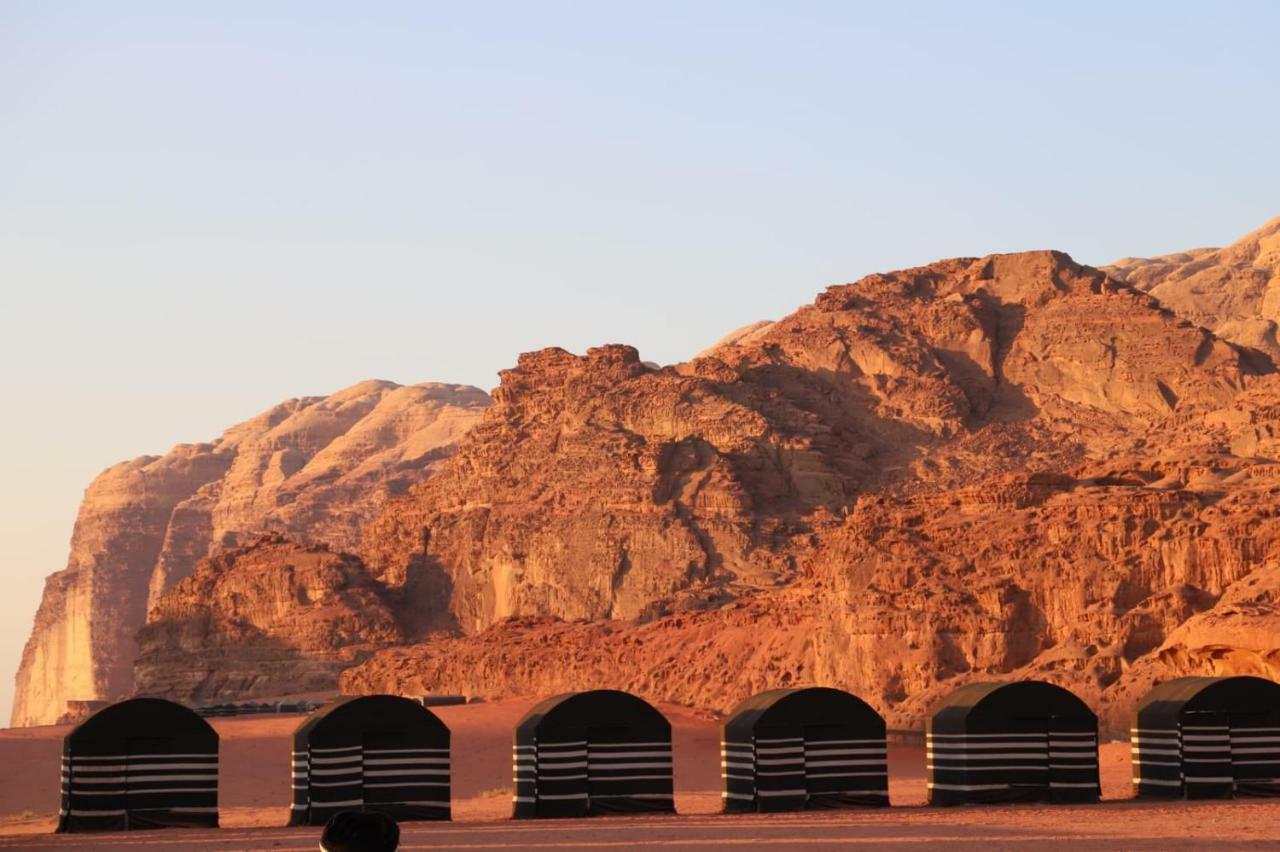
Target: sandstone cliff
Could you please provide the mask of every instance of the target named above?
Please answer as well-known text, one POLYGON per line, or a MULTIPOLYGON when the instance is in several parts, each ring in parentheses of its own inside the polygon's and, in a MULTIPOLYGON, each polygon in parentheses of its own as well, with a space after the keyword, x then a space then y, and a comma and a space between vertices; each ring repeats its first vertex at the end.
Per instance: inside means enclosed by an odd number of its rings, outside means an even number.
POLYGON ((191 573, 200 559, 267 529, 305 541, 351 550, 363 523, 373 516, 387 495, 403 492, 435 469, 490 400, 482 391, 470 387, 430 384, 403 387, 387 382, 365 382, 331 396, 292 399, 228 430, 215 442, 179 446, 163 457, 145 457, 109 468, 88 487, 75 527, 67 568, 49 578, 18 672, 13 725, 53 723, 69 701, 120 697, 133 691, 132 670, 137 650, 134 635, 163 591, 191 573))
POLYGON ((321 545, 302 546, 273 535, 202 561, 195 572, 163 595, 137 636, 141 652, 134 665, 135 691, 191 701, 229 697, 244 699, 333 689, 340 672, 378 648, 403 642, 405 637, 389 605, 384 588, 372 579, 355 556, 333 552, 321 545))
MULTIPOLYGON (((493 696, 615 684, 660 699, 724 710, 755 690, 805 681, 842 685, 870 699, 896 725, 918 726, 934 700, 969 679, 1031 673, 1066 683, 1099 706, 1109 727, 1119 726, 1140 673, 1196 670, 1177 631, 1223 611, 1238 585, 1273 570, 1280 553, 1275 522, 1275 409, 1280 393, 1269 359, 1226 343, 1141 291, 1053 252, 948 261, 833 288, 790 317, 727 340, 688 365, 651 370, 627 347, 605 347, 578 357, 556 350, 527 355, 504 378, 493 405, 443 472, 392 503, 371 528, 364 548, 376 572, 432 614, 430 626, 455 626, 467 636, 381 652, 343 677, 344 691, 461 691, 493 696)), ((1274 656, 1263 647, 1242 655, 1256 668, 1274 656)))
MULTIPOLYGON (((360 393, 297 420, 268 418, 235 438, 236 454, 196 476, 160 477, 183 457, 192 468, 219 453, 199 448, 158 461, 155 475, 120 470, 119 503, 137 510, 145 493, 156 505, 146 535, 103 537, 101 571, 126 564, 111 554, 141 551, 131 590, 154 604, 136 656, 138 688, 179 697, 220 700, 322 688, 342 666, 345 692, 462 692, 491 697, 610 685, 653 697, 721 711, 758 689, 806 682, 838 685, 865 696, 896 726, 919 726, 935 700, 968 680, 1025 675, 1049 678, 1077 690, 1117 733, 1136 699, 1153 681, 1191 672, 1277 672, 1275 576, 1280 568, 1280 376, 1266 353, 1223 340, 1216 314, 1181 310, 1134 261, 1121 268, 1133 284, 1050 251, 944 261, 830 288, 788 317, 738 330, 687 363, 659 368, 625 345, 602 346, 579 356, 554 348, 526 354, 502 376, 491 407, 459 416, 471 431, 401 452, 402 441, 352 440, 337 473, 322 458, 349 435, 387 432, 341 424, 379 422, 360 393), (279 537, 249 542, 260 529, 308 542, 305 546, 279 537)), ((75 571, 53 577, 43 610, 92 612, 97 600, 75 571)), ((1266 266, 1271 225, 1219 256, 1225 265, 1266 266)), ((77 622, 68 621, 43 647, 71 648, 77 622)))

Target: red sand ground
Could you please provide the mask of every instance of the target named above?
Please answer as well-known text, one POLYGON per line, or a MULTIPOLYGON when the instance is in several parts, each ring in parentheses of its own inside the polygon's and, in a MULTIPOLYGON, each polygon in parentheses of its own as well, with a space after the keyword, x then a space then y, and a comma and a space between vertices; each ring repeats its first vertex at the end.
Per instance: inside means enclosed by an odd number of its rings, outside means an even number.
MULTIPOLYGON (((510 822, 510 749, 513 725, 534 702, 530 699, 435 709, 453 731, 453 823, 405 823, 402 849, 625 848, 644 845, 681 848, 748 849, 764 844, 777 848, 823 848, 836 846, 983 849, 994 847, 1157 849, 1280 848, 1280 802, 1258 801, 1143 803, 1132 801, 1127 744, 1107 744, 1102 748, 1104 804, 1091 806, 1014 805, 993 807, 925 808, 925 758, 921 747, 890 747, 892 809, 771 815, 719 815, 718 722, 680 708, 661 707, 673 723, 678 816, 510 822)), ((211 850, 316 849, 320 829, 280 829, 287 819, 289 739, 299 716, 257 716, 213 721, 221 736, 221 830, 140 832, 103 835, 52 835, 58 799, 58 759, 65 727, 0 730, 0 848, 151 850, 211 850)))

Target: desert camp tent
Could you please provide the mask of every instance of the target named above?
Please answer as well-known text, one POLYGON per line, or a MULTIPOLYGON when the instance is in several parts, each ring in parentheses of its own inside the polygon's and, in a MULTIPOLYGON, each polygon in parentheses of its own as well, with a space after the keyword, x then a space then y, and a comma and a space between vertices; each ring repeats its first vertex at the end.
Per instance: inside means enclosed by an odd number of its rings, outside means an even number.
POLYGON ((292 758, 293 798, 289 825, 322 825, 341 810, 380 811, 398 820, 450 819, 450 732, 442 721, 418 702, 392 695, 343 697, 312 713, 295 732, 292 758))
POLYGON ((814 687, 769 690, 747 699, 736 707, 723 726, 721 756, 724 808, 726 812, 772 811, 888 805, 886 730, 884 719, 864 701, 842 690, 814 687))
POLYGON ((192 710, 159 698, 136 698, 113 704, 96 712, 64 737, 59 832, 73 832, 190 826, 215 828, 218 823, 217 781, 219 737, 210 725, 192 710))
POLYGON ((1041 681, 1028 680, 1004 683, 974 683, 956 690, 937 709, 926 726, 929 803, 943 805, 983 802, 1031 801, 1092 802, 1100 797, 1096 716, 1082 701, 1065 689, 1041 681))
POLYGON ((563 694, 543 701, 530 710, 516 728, 513 759, 515 818, 582 816, 634 812, 674 812, 674 798, 670 724, 661 713, 640 698, 617 690, 597 690, 563 694))
POLYGON ((1207 798, 1243 795, 1280 796, 1280 684, 1254 676, 1230 677, 1184 677, 1155 686, 1138 705, 1131 735, 1135 792, 1139 797, 1172 797, 1207 798))

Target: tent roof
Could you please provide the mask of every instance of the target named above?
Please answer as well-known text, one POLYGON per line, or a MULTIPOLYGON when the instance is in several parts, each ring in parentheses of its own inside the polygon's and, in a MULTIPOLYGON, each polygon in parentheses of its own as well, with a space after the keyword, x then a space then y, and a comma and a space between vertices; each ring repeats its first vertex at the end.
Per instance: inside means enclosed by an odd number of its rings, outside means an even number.
POLYGON ((1135 727, 1172 728, 1179 723, 1181 713, 1185 711, 1258 714, 1280 722, 1280 684, 1266 679, 1252 676, 1198 677, 1193 676, 1175 679, 1155 686, 1142 699, 1135 713, 1135 727))
POLYGON ((885 726, 883 718, 863 700, 845 691, 824 687, 800 687, 768 690, 747 698, 736 706, 724 724, 724 733, 737 739, 747 739, 758 725, 844 725, 872 729, 883 737, 885 726))
POLYGON ((970 728, 997 727, 1010 721, 1054 718, 1096 727, 1097 717, 1082 700, 1064 688, 1038 680, 971 683, 954 691, 939 705, 928 721, 928 731, 964 733, 970 728))
POLYGON ((311 713, 297 728, 294 735, 295 747, 304 748, 312 736, 320 735, 384 733, 396 733, 409 730, 436 733, 448 738, 449 729, 433 712, 412 699, 391 695, 343 696, 311 713))
POLYGON ((539 732, 545 733, 549 730, 615 726, 623 724, 654 730, 670 736, 670 723, 658 710, 639 697, 619 690, 603 689, 566 693, 546 699, 533 707, 520 721, 516 729, 516 739, 529 739, 539 732))
POLYGON ((121 741, 132 739, 180 738, 191 742, 195 747, 217 751, 219 736, 209 723, 192 710, 180 704, 161 698, 141 697, 121 701, 97 711, 73 729, 65 738, 64 749, 90 754, 98 746, 106 747, 109 754, 121 741))

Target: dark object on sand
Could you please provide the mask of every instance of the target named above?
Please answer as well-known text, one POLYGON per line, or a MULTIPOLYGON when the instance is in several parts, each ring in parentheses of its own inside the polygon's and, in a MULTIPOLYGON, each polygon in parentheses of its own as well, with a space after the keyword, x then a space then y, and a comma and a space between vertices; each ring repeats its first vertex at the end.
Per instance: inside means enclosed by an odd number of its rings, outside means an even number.
POLYGON ((400 831, 395 820, 384 814, 376 812, 343 811, 337 814, 328 821, 321 836, 320 849, 324 852, 393 852, 398 848, 400 831))

